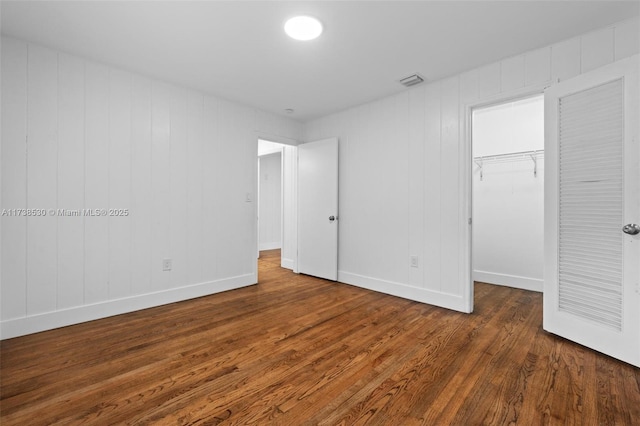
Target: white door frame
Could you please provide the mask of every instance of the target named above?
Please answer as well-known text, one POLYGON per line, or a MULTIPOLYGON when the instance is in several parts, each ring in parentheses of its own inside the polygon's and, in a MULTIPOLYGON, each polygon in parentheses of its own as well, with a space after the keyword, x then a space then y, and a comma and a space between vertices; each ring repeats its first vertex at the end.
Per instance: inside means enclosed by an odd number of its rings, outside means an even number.
MULTIPOLYGON (((294 148, 293 150, 281 149, 281 228, 282 255, 281 266, 285 268, 291 269, 296 273, 298 272, 297 249, 297 147, 299 144, 298 140, 256 132, 256 161, 258 161, 258 140, 263 140, 288 146, 294 148), (285 160, 285 155, 292 155, 291 159, 293 166, 288 174, 289 179, 285 183, 285 167, 290 166, 285 160), (292 203, 291 208, 290 216, 285 224, 285 212, 288 202, 292 203), (286 230, 292 234, 290 240, 285 240, 286 230), (286 243, 286 252, 289 257, 284 258, 286 243), (288 189, 287 193, 289 197, 285 197, 285 190, 288 189)), ((256 221, 255 246, 257 252, 259 252, 259 229, 256 221)), ((254 209, 256 219, 258 218, 258 203, 255 203, 254 209)), ((259 176, 255 179, 256 193, 259 189, 258 184, 259 176)), ((256 272, 257 270, 257 259, 256 261, 256 272)))
POLYGON ((461 232, 464 248, 461 252, 465 257, 461 264, 465 267, 461 271, 461 282, 467 283, 468 288, 463 290, 464 301, 469 313, 473 312, 474 302, 473 257, 472 231, 473 221, 473 173, 472 116, 475 109, 517 100, 542 94, 548 85, 539 85, 512 91, 507 94, 500 94, 483 99, 465 103, 461 105, 462 128, 463 146, 461 152, 463 167, 463 174, 462 178, 463 186, 463 199, 461 208, 462 218, 467 218, 468 221, 463 221, 464 228, 461 232))

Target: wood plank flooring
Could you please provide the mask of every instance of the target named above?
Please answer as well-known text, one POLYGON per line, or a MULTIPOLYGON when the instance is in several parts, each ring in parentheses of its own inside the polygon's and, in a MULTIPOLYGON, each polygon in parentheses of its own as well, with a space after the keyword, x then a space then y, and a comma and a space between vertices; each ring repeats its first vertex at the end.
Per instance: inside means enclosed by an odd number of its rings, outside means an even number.
POLYGON ((260 285, 4 341, 0 345, 0 422, 3 426, 64 424, 243 425, 507 425, 640 425, 640 370, 542 331, 542 299, 538 293, 476 283, 475 313, 467 315, 345 285, 294 274, 279 267, 279 251, 264 252, 260 262, 260 285))

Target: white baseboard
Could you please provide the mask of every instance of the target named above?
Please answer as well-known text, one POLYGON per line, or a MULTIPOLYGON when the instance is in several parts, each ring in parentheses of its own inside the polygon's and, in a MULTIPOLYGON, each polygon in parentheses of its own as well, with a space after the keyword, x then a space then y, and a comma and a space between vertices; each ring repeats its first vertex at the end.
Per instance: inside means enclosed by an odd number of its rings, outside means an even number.
POLYGON ((294 270, 294 267, 295 263, 293 259, 282 258, 281 261, 281 267, 292 270, 294 270))
POLYGON ((449 309, 465 313, 470 313, 462 296, 455 295, 394 282, 387 281, 342 271, 338 271, 338 281, 342 283, 353 285, 363 288, 387 294, 449 309))
POLYGON ((474 281, 482 282, 532 291, 543 292, 543 280, 526 277, 504 274, 473 270, 473 277, 474 281))
POLYGON ((260 251, 264 250, 281 249, 281 243, 279 242, 270 242, 268 243, 260 243, 259 245, 259 249, 260 251))
POLYGON ((0 333, 1 339, 6 339, 53 329, 112 316, 172 303, 204 296, 252 285, 258 281, 255 273, 220 280, 195 284, 183 287, 108 301, 25 317, 1 321, 0 326, 0 333))

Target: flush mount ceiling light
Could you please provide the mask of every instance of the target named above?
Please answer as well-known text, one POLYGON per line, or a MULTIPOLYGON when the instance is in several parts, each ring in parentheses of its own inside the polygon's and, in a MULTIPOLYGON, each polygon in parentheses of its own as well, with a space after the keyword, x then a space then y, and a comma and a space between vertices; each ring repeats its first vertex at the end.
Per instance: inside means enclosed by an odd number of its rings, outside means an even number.
POLYGON ((285 24, 284 29, 289 36, 297 40, 305 41, 315 39, 322 33, 323 29, 322 24, 316 18, 309 16, 298 16, 288 20, 285 24))

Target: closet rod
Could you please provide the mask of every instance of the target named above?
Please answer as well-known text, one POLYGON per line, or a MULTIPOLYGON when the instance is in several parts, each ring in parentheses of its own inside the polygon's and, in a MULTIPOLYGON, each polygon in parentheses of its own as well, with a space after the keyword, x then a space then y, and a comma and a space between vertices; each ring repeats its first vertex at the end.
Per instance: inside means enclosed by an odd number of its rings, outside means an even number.
POLYGON ((474 157, 474 162, 480 169, 480 180, 483 181, 483 168, 484 164, 502 162, 525 159, 529 159, 533 161, 534 165, 534 177, 537 177, 537 159, 544 157, 544 150, 535 150, 531 151, 526 151, 484 156, 474 157))

